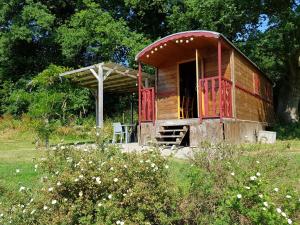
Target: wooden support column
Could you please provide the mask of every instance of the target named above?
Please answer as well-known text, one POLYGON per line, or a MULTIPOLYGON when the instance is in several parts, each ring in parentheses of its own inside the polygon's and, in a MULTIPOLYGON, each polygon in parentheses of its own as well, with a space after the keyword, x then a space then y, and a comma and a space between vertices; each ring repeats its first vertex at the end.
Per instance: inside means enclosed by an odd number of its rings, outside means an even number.
POLYGON ((222 106, 222 52, 221 41, 219 38, 218 43, 218 72, 219 88, 219 108, 220 118, 220 122, 222 122, 223 113, 222 106))
POLYGON ((103 128, 103 69, 102 64, 99 64, 98 67, 98 88, 97 92, 98 104, 98 108, 97 112, 98 116, 97 119, 98 119, 97 123, 97 127, 99 128, 103 128))
POLYGON ((233 49, 231 54, 230 61, 230 67, 231 73, 232 89, 232 117, 235 118, 236 118, 236 96, 235 98, 236 94, 235 81, 235 64, 234 60, 235 54, 234 56, 234 51, 233 49))
POLYGON ((141 98, 142 82, 142 66, 140 62, 139 61, 138 72, 138 115, 139 125, 141 125, 141 98))
POLYGON ((199 87, 199 53, 197 48, 196 50, 196 80, 197 102, 197 109, 199 121, 200 123, 202 122, 202 118, 200 104, 200 100, 201 102, 202 94, 200 97, 199 87))
POLYGON ((96 127, 99 127, 98 112, 98 90, 95 90, 94 97, 95 97, 95 101, 96 107, 95 109, 96 113, 95 111, 96 115, 96 127))

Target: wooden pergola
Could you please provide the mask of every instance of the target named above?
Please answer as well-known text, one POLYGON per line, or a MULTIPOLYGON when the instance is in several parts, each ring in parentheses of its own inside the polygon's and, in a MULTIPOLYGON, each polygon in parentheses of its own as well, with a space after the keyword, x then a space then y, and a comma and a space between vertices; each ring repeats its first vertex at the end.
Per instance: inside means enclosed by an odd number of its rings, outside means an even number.
MULTIPOLYGON (((96 120, 97 128, 103 128, 103 99, 104 93, 129 93, 138 92, 138 71, 115 63, 109 62, 105 63, 101 63, 82 68, 62 73, 58 76, 69 79, 77 85, 83 87, 90 89, 95 92, 96 100, 96 120)), ((146 73, 143 73, 143 81, 145 82, 145 86, 148 86, 148 82, 153 80, 152 76, 146 73)))

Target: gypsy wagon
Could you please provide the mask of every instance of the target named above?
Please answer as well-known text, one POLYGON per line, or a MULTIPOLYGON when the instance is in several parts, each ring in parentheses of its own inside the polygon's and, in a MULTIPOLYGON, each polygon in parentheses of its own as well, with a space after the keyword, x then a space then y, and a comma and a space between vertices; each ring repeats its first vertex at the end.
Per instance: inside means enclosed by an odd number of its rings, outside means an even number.
POLYGON ((136 60, 139 64, 138 82, 139 104, 139 144, 145 144, 149 141, 154 141, 160 144, 173 145, 185 145, 196 146, 203 141, 210 141, 214 142, 227 141, 235 143, 240 142, 255 142, 258 132, 267 128, 273 122, 273 108, 272 83, 255 64, 222 34, 210 31, 196 30, 176 33, 163 38, 149 45, 136 55, 136 60), (142 82, 142 70, 145 65, 155 68, 155 85, 150 87, 142 82))

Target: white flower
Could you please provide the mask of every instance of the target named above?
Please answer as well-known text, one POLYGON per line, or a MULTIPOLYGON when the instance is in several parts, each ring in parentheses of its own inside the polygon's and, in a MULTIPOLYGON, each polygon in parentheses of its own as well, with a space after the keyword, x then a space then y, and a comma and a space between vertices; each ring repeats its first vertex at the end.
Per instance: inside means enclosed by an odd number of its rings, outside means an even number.
POLYGON ((101 182, 100 177, 96 177, 96 182, 97 184, 101 184, 101 182))
POLYGON ((169 166, 167 165, 164 166, 166 167, 164 168, 169 169, 169 166))
POLYGON ((35 213, 36 211, 34 208, 30 213, 31 215, 35 213))
POLYGON ((48 206, 44 205, 43 209, 46 210, 48 209, 48 206))
POLYGON ((267 202, 263 202, 263 204, 266 208, 267 207, 269 206, 267 202))
POLYGON ((61 186, 62 185, 60 181, 58 181, 57 184, 57 186, 61 186))
POLYGON ((0 218, 4 216, 4 214, 2 212, 0 215, 0 218))
POLYGON ((50 192, 54 191, 53 190, 53 187, 51 187, 47 190, 50 192))
POLYGON ((277 213, 279 213, 279 214, 283 211, 279 208, 276 208, 277 213))
POLYGON ((151 166, 152 168, 156 166, 155 165, 154 163, 151 163, 151 166))
POLYGON ((19 173, 20 171, 20 169, 16 169, 16 173, 19 173))
POLYGON ((92 164, 94 162, 90 161, 89 160, 89 164, 92 164))
POLYGON ((124 225, 125 224, 122 220, 120 223, 120 225, 124 225))
POLYGON ((265 211, 266 211, 266 208, 265 207, 261 208, 265 211))
POLYGON ((113 180, 114 182, 118 182, 118 178, 114 178, 113 180))
POLYGON ((125 193, 124 192, 123 197, 126 197, 128 195, 125 193))
POLYGON ((80 198, 81 197, 83 196, 83 192, 81 190, 79 193, 80 198))
POLYGON ((261 198, 263 198, 263 195, 261 194, 257 195, 261 198))
POLYGON ((61 150, 64 150, 65 148, 65 146, 61 146, 61 150))
POLYGON ((140 163, 143 163, 145 161, 141 160, 140 159, 140 163))
POLYGON ((120 223, 119 219, 117 222, 116 220, 116 224, 120 224, 120 223))
POLYGON ((68 199, 66 198, 62 199, 65 201, 63 202, 67 202, 68 199))
POLYGON ((112 194, 109 194, 108 197, 108 199, 112 199, 112 194))
POLYGON ((282 212, 281 215, 284 217, 288 216, 285 214, 287 213, 282 212))
POLYGON ((80 180, 77 178, 73 181, 78 182, 80 180))
POLYGON ((19 190, 19 192, 21 192, 25 190, 25 187, 23 186, 21 186, 19 190))
POLYGON ((256 174, 257 177, 261 176, 261 175, 258 171, 256 174))
POLYGON ((286 198, 290 199, 292 197, 290 195, 286 195, 286 198))
POLYGON ((102 205, 102 203, 98 203, 98 207, 101 207, 102 205))
POLYGON ((257 164, 261 163, 259 162, 261 161, 256 161, 257 164))
POLYGON ((278 188, 274 188, 274 191, 277 192, 280 190, 278 188))
POLYGON ((256 180, 258 178, 255 176, 251 176, 250 179, 252 181, 256 180))
POLYGON ((80 180, 81 179, 84 177, 81 173, 79 176, 80 180))
POLYGON ((124 168, 127 168, 127 165, 124 165, 124 168))
POLYGON ((57 200, 52 200, 51 204, 52 202, 52 205, 55 205, 57 202, 57 200))
POLYGON ((292 224, 292 220, 290 219, 287 220, 288 224, 292 224))
POLYGON ((235 173, 233 172, 230 174, 233 176, 235 176, 235 173))
POLYGON ((242 198, 242 195, 241 194, 237 194, 237 198, 240 199, 242 198))
POLYGON ((55 174, 58 175, 59 173, 59 171, 56 171, 55 174))
POLYGON ((245 186, 245 189, 250 190, 250 187, 249 186, 245 186))
POLYGON ((109 169, 112 171, 115 169, 112 167, 109 169))

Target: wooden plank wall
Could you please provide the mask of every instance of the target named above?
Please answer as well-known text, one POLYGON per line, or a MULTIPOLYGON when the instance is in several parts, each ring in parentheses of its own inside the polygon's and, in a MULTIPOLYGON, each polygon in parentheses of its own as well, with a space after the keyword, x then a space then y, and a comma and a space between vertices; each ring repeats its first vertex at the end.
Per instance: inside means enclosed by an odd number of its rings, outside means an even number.
POLYGON ((177 65, 175 62, 174 64, 168 65, 163 66, 158 69, 157 94, 156 102, 157 110, 157 119, 177 119, 178 117, 178 102, 177 79, 177 65))
POLYGON ((236 115, 237 119, 256 121, 263 122, 272 122, 274 115, 273 110, 273 106, 270 102, 266 101, 267 98, 265 90, 265 87, 271 83, 263 76, 259 70, 258 70, 252 65, 239 53, 235 51, 234 57, 235 79, 236 86, 240 87, 235 89, 236 101, 236 115), (254 96, 254 74, 258 74, 258 77, 260 81, 260 90, 259 96, 254 96))
MULTIPOLYGON (((211 51, 204 55, 204 71, 205 77, 219 76, 218 75, 218 68, 217 53, 217 49, 215 52, 211 51)), ((230 79, 231 75, 230 64, 230 50, 227 50, 223 49, 222 52, 222 76, 223 76, 228 79, 230 79)))

